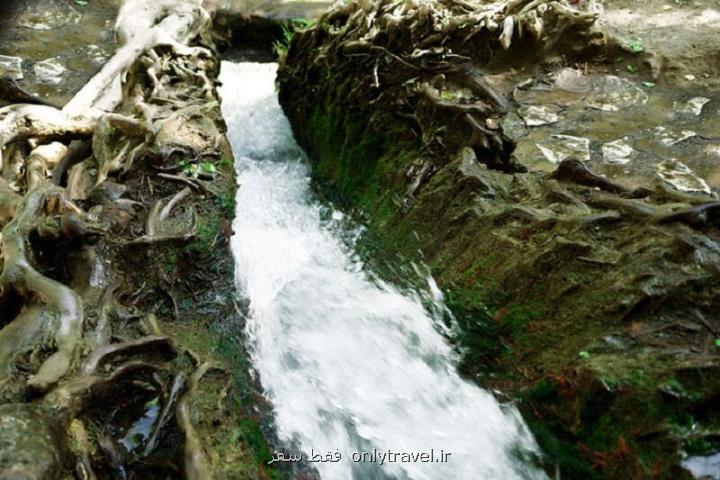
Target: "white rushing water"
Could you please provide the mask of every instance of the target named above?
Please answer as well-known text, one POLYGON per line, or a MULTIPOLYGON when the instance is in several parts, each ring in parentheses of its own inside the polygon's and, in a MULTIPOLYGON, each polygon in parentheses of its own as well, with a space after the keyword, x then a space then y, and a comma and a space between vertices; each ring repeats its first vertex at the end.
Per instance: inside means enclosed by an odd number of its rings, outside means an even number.
POLYGON ((277 67, 273 64, 224 63, 221 70, 223 113, 227 121, 239 177, 233 251, 236 259, 238 289, 251 301, 248 328, 254 365, 273 407, 280 439, 298 448, 306 460, 310 454, 340 453, 341 461, 312 463, 324 479, 371 479, 394 478, 453 480, 543 478, 543 474, 519 460, 513 452, 533 452, 537 448, 515 409, 501 407, 491 394, 459 377, 453 364, 453 350, 435 328, 432 320, 418 300, 404 295, 390 286, 370 280, 341 240, 336 226, 339 211, 323 222, 322 207, 313 197, 307 165, 277 101, 274 82, 277 67), (379 452, 373 459, 363 452, 379 452), (427 462, 432 448, 433 462, 427 462))

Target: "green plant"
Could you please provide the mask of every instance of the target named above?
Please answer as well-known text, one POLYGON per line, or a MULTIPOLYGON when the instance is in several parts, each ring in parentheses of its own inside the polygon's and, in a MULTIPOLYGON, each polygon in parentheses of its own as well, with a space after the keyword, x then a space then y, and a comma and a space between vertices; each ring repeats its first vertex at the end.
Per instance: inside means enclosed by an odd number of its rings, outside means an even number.
POLYGON ((642 43, 639 39, 633 39, 628 43, 628 47, 632 52, 636 53, 640 53, 644 51, 644 47, 642 43))

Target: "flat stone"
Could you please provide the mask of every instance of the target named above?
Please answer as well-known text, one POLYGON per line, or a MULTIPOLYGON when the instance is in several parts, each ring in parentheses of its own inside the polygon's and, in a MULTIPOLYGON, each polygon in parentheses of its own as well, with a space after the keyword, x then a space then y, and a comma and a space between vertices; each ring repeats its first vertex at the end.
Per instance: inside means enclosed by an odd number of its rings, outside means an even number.
POLYGON ((546 125, 556 123, 559 119, 559 113, 562 109, 555 105, 528 105, 521 108, 517 111, 524 121, 525 125, 529 127, 546 125))
POLYGON ((8 76, 16 80, 19 80, 23 78, 22 65, 23 60, 19 57, 11 56, 0 55, 0 77, 4 76, 8 76))
POLYGON ((635 151, 632 146, 628 142, 628 137, 626 137, 607 143, 602 146, 603 160, 610 164, 627 164, 630 160, 635 151))
POLYGON ((701 178, 686 165, 675 159, 671 159, 660 163, 657 167, 657 173, 663 180, 678 190, 685 192, 695 193, 700 192, 710 194, 711 190, 706 181, 701 178))
POLYGON ((699 116, 702 112, 704 105, 708 103, 711 99, 704 97, 694 97, 685 102, 674 102, 673 108, 676 113, 685 114, 689 114, 699 116))
POLYGON ((536 144, 546 158, 551 162, 556 164, 569 157, 574 157, 580 160, 586 161, 590 159, 589 150, 589 138, 555 134, 557 135, 551 135, 549 140, 541 143, 536 144))
POLYGON ((66 70, 66 69, 57 59, 51 58, 37 62, 33 67, 34 72, 38 81, 42 83, 51 84, 59 84, 62 80, 62 76, 66 70))
POLYGON ((555 87, 564 90, 575 92, 589 92, 593 87, 591 78, 585 75, 579 70, 571 68, 564 68, 557 73, 555 79, 555 87))
POLYGON ((666 147, 670 147, 675 145, 688 139, 696 136, 696 132, 689 130, 681 130, 669 129, 663 126, 658 126, 651 131, 657 136, 659 142, 666 147))
POLYGON ((648 100, 649 96, 646 92, 629 80, 611 75, 607 75, 594 78, 592 92, 587 96, 586 101, 588 106, 602 111, 619 111, 645 104, 648 100))
POLYGON ((510 138, 514 140, 517 140, 527 135, 528 131, 523 121, 520 116, 515 113, 510 113, 501 119, 501 126, 505 134, 510 138))
POLYGON ((63 2, 53 2, 48 5, 45 1, 41 5, 31 5, 28 9, 18 20, 19 26, 36 30, 49 30, 68 25, 75 25, 79 23, 82 17, 81 13, 71 6, 63 2))

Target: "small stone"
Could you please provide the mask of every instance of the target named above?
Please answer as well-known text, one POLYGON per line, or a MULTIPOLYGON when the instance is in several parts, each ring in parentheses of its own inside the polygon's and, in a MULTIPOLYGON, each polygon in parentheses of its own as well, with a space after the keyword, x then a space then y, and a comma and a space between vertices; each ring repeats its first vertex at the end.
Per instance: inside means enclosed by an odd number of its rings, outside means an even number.
POLYGON ((57 59, 51 58, 36 63, 33 67, 33 70, 39 82, 50 84, 59 84, 62 80, 62 76, 66 70, 66 69, 57 59))
POLYGON ((589 146, 590 142, 588 138, 565 135, 551 135, 548 141, 536 144, 546 158, 551 162, 556 164, 571 156, 581 160, 586 161, 590 159, 589 150, 589 146))
POLYGON ((602 146, 603 160, 608 163, 613 164, 621 164, 619 165, 627 164, 631 159, 631 157, 635 151, 631 145, 627 141, 629 137, 624 137, 626 138, 619 139, 612 142, 606 143, 602 146))
POLYGON ((658 165, 657 170, 658 175, 666 182, 678 190, 691 193, 705 193, 710 194, 711 190, 707 182, 698 176, 686 165, 676 159, 672 159, 663 162, 658 165))
POLYGON ((521 138, 528 134, 528 130, 525 125, 522 119, 515 113, 511 113, 502 118, 501 125, 505 134, 510 138, 516 141, 521 138))
POLYGON ((696 76, 691 74, 687 74, 689 75, 685 75, 684 77, 687 81, 692 82, 696 80, 696 76))
POLYGON ((518 112, 528 127, 539 126, 555 123, 560 119, 558 114, 561 109, 555 105, 528 105, 520 108, 518 112))
POLYGON ((648 93, 638 86, 629 80, 611 75, 606 75, 593 79, 593 91, 587 96, 587 105, 591 108, 597 109, 603 111, 619 111, 645 104, 649 98, 648 93))
POLYGON ((659 138, 659 142, 666 147, 670 147, 675 145, 688 139, 697 136, 696 132, 689 130, 670 130, 663 126, 659 126, 652 130, 659 138))
POLYGON ((0 77, 4 76, 8 76, 16 80, 23 79, 22 64, 22 58, 13 56, 0 55, 0 77))
POLYGON ((711 99, 704 97, 694 97, 685 102, 674 102, 673 108, 677 113, 686 114, 691 114, 696 116, 700 115, 705 104, 707 104, 711 99))

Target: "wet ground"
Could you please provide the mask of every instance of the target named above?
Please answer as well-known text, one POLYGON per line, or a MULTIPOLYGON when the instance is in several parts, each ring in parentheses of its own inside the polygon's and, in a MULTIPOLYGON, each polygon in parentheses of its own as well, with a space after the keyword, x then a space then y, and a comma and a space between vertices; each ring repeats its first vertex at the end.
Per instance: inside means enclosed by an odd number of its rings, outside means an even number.
POLYGON ((260 15, 275 18, 313 18, 318 16, 335 2, 331 0, 213 0, 212 2, 223 8, 255 15, 260 15))
POLYGON ((55 103, 62 104, 69 100, 76 91, 96 73, 116 49, 112 29, 120 0, 7 0, 0 3, 0 75, 9 75, 17 79, 23 87, 55 103))
POLYGON ((515 154, 518 160, 530 169, 552 171, 560 161, 571 156, 588 162, 590 167, 629 188, 643 187, 652 188, 661 181, 683 192, 708 194, 720 192, 720 91, 692 85, 672 86, 656 84, 651 79, 636 75, 600 73, 586 73, 576 68, 560 68, 554 72, 536 77, 528 86, 515 88, 513 96, 519 107, 517 114, 513 113, 504 120, 505 130, 519 143, 515 154))

